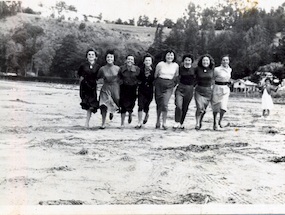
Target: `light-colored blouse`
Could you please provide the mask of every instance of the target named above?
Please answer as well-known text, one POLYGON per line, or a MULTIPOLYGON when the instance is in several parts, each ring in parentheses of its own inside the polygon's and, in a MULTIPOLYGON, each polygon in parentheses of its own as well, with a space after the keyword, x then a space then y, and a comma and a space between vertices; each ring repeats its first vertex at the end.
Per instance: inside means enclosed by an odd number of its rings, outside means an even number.
POLYGON ((179 69, 179 65, 175 62, 171 63, 167 63, 162 61, 163 62, 158 63, 156 67, 155 76, 157 78, 168 79, 172 79, 177 76, 178 76, 179 69))
POLYGON ((216 67, 215 66, 214 73, 214 80, 218 82, 229 82, 231 78, 231 74, 232 70, 230 67, 225 67, 221 65, 222 66, 216 67))

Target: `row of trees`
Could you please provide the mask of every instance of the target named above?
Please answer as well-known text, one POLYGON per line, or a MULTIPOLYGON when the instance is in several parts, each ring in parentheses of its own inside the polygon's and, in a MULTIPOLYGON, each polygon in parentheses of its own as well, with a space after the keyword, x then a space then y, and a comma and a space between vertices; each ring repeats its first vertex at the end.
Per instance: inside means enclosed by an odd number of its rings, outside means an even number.
MULTIPOLYGON (((107 20, 105 20, 105 22, 110 23, 126 25, 130 25, 135 26, 135 23, 138 26, 153 27, 157 27, 159 23, 158 24, 158 20, 156 17, 152 22, 149 17, 145 15, 142 15, 138 18, 137 22, 135 22, 135 18, 127 20, 129 21, 124 21, 120 18, 119 18, 115 21, 111 22, 107 20)), ((163 23, 163 26, 168 28, 172 28, 174 25, 175 24, 171 19, 167 18, 166 18, 163 23)))
MULTIPOLYGON (((249 76, 259 69, 260 66, 265 65, 271 62, 278 62, 285 63, 285 3, 274 10, 267 12, 254 6, 249 8, 238 8, 238 5, 233 3, 233 0, 226 0, 224 5, 219 4, 216 7, 206 8, 202 10, 194 4, 190 3, 187 10, 187 15, 177 20, 166 40, 163 40, 163 25, 157 28, 154 44, 148 50, 158 58, 162 50, 169 48, 174 49, 180 57, 185 53, 191 53, 197 58, 202 54, 207 53, 211 54, 218 65, 220 62, 220 57, 225 54, 229 54, 231 58, 231 64, 234 72, 233 74, 234 78, 239 78, 249 76), (276 39, 277 34, 282 35, 280 40, 276 39)), ((280 76, 285 79, 284 71, 280 76)))
POLYGON ((174 49, 180 59, 184 53, 192 53, 196 59, 202 54, 208 53, 213 56, 217 64, 221 63, 219 58, 224 54, 229 54, 231 58, 231 65, 233 69, 233 78, 239 78, 252 75, 257 71, 265 70, 269 68, 280 78, 285 78, 284 72, 285 48, 285 3, 278 8, 269 12, 253 7, 246 9, 239 9, 236 4, 231 3, 235 0, 227 0, 224 5, 220 11, 215 7, 202 9, 191 3, 187 9, 187 14, 175 22, 169 35, 164 35, 164 25, 157 26, 154 43, 149 47, 144 43, 137 40, 126 38, 122 34, 97 28, 86 23, 57 22, 56 20, 40 20, 32 24, 26 24, 7 34, 0 35, 0 68, 2 72, 12 71, 24 75, 29 71, 42 75, 50 76, 71 77, 77 69, 78 65, 84 58, 84 52, 89 47, 96 47, 100 54, 99 63, 104 64, 103 53, 110 48, 114 48, 118 50, 117 64, 123 64, 126 53, 134 53, 138 64, 143 54, 147 51, 154 55, 157 63, 161 58, 162 51, 169 48, 174 49), (219 11, 220 16, 215 17, 211 11, 219 11), (217 25, 223 26, 222 30, 216 30, 217 25), (270 63, 270 67, 260 67, 270 63), (275 40, 277 35, 281 36, 279 40, 275 40), (226 13, 221 11, 231 11, 226 13))
POLYGON ((8 16, 12 16, 17 14, 17 12, 21 11, 22 7, 21 9, 21 1, 0 1, 0 19, 3 18, 7 17, 8 16))

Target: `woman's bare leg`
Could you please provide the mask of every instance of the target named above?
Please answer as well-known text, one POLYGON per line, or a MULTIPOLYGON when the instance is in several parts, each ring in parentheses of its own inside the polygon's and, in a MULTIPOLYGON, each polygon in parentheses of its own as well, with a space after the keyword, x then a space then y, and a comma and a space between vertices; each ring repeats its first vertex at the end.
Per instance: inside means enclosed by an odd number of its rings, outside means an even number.
POLYGON ((101 108, 102 122, 101 130, 102 129, 106 128, 105 127, 106 118, 107 114, 107 108, 108 107, 104 106, 102 107, 101 108))
POLYGON ((160 121, 161 111, 159 110, 157 110, 157 117, 156 124, 156 128, 160 128, 160 121))
MULTIPOLYGON (((213 130, 217 130, 217 122, 216 121, 218 112, 217 114, 217 112, 213 112, 213 130)), ((219 123, 220 123, 220 122, 219 121, 219 123)))
POLYGON ((225 110, 221 109, 220 112, 220 116, 218 124, 219 124, 220 128, 224 128, 223 127, 221 124, 223 117, 226 112, 225 110))
POLYGON ((162 111, 162 125, 164 129, 167 129, 166 124, 167 115, 167 111, 162 111))
POLYGON ((89 126, 90 119, 92 114, 91 110, 87 110, 87 113, 85 126, 87 129, 89 126))
POLYGON ((121 113, 121 127, 124 127, 124 124, 126 113, 121 113))

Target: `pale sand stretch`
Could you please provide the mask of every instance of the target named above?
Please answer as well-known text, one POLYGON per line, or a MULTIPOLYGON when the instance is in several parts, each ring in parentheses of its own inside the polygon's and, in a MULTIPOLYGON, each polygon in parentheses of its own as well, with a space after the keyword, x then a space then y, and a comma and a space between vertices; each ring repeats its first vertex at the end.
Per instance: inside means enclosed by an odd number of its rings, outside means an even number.
MULTIPOLYGON (((84 129, 85 111, 80 108, 78 86, 70 85, 4 81, 0 79, 0 170, 0 205, 26 204, 30 205, 49 204, 88 204, 93 205, 108 204, 196 204, 285 204, 285 167, 284 163, 285 149, 285 112, 284 105, 276 104, 269 119, 261 119, 261 98, 229 98, 229 108, 224 120, 230 126, 218 131, 212 131, 212 115, 210 107, 206 114, 202 129, 198 131, 194 130, 195 123, 194 116, 195 108, 192 100, 185 122, 186 129, 182 131, 162 130, 155 129, 155 101, 151 105, 149 121, 141 130, 133 129, 137 122, 136 106, 131 125, 126 124, 125 129, 120 130, 120 115, 116 114, 105 130, 98 130, 102 120, 99 112, 91 118, 90 129, 84 129)), ((167 122, 174 123, 174 101, 172 95, 167 122)))

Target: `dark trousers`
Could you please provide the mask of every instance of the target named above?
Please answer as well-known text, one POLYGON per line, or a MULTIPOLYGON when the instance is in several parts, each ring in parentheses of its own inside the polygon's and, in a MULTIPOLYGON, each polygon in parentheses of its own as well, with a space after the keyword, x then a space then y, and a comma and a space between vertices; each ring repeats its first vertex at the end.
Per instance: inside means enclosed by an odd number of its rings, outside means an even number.
POLYGON ((175 106, 176 104, 175 113, 175 122, 177 122, 183 124, 184 121, 188 110, 188 108, 193 96, 193 85, 189 85, 179 84, 175 92, 175 106))

